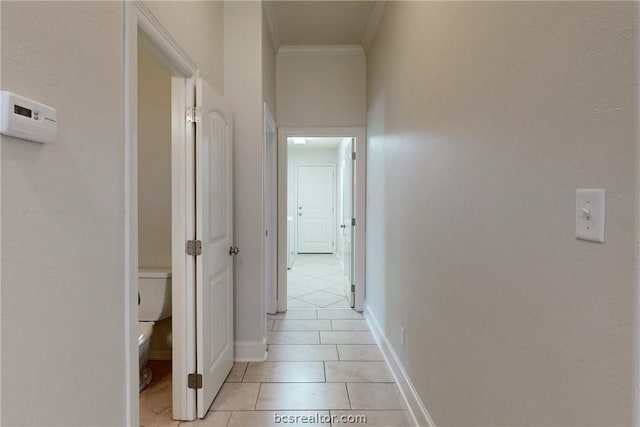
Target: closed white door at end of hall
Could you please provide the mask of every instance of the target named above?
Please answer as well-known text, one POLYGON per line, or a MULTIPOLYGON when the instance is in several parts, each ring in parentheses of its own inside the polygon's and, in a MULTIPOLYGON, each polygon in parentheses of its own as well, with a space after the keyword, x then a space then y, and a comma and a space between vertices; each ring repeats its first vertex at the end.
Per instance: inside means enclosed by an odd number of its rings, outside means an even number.
POLYGON ((297 165, 297 195, 298 253, 334 253, 334 210, 335 188, 335 166, 331 164, 320 164, 316 165, 297 165))

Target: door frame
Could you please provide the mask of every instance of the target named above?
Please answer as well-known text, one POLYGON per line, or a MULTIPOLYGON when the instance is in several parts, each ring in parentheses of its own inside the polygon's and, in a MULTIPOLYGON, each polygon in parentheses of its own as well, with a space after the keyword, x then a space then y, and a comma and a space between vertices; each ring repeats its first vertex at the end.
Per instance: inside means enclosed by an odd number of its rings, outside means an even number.
POLYGON ((278 312, 283 312, 287 310, 287 195, 288 161, 287 138, 292 137, 352 137, 356 139, 355 150, 357 154, 355 162, 355 183, 356 193, 353 213, 356 220, 356 229, 354 235, 354 248, 356 252, 354 259, 355 303, 355 310, 362 312, 366 293, 365 258, 366 191, 366 133, 364 127, 283 127, 278 129, 278 280, 277 303, 278 312))
POLYGON ((185 118, 185 105, 193 105, 196 91, 190 90, 199 74, 197 65, 142 1, 125 2, 124 113, 125 131, 124 156, 124 208, 125 212, 124 231, 124 340, 126 372, 125 377, 125 425, 139 425, 139 354, 137 340, 138 302, 138 206, 137 81, 137 62, 138 36, 142 36, 145 44, 172 72, 172 227, 172 372, 173 418, 183 420, 193 420, 196 416, 196 392, 187 388, 187 372, 195 372, 195 290, 185 285, 195 280, 194 259, 185 254, 184 243, 195 228, 195 195, 187 189, 194 187, 195 162, 186 161, 194 155, 194 132, 188 130, 185 118))
MULTIPOLYGON (((299 171, 300 167, 309 167, 320 166, 331 167, 332 173, 332 213, 331 218, 332 240, 332 251, 335 256, 337 249, 336 241, 337 241, 336 219, 337 199, 337 172, 336 163, 326 162, 303 162, 295 165, 295 190, 296 206, 299 206, 299 178, 300 174, 299 171)), ((296 216, 295 220, 296 224, 296 255, 300 253, 300 221, 296 216)))
MULTIPOLYGON (((277 310, 277 216, 277 203, 277 125, 266 101, 263 105, 263 129, 264 133, 263 150, 263 231, 271 230, 271 236, 263 236, 263 287, 265 291, 265 311, 269 314, 275 314, 277 310), (275 135, 275 139, 272 143, 268 137, 271 132, 275 135), (270 222, 266 214, 270 206, 271 215, 270 222), (275 265, 270 271, 265 267, 269 264, 275 265)), ((265 337, 266 335, 266 321, 265 323, 265 337)))

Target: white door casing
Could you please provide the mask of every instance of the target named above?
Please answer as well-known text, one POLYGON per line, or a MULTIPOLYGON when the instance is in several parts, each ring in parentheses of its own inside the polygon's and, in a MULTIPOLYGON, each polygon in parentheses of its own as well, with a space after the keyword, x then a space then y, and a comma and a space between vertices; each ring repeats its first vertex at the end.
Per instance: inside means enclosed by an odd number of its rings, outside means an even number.
POLYGON ((353 272, 355 284, 355 299, 354 310, 363 311, 366 288, 365 265, 365 253, 366 195, 366 133, 364 127, 278 127, 278 133, 278 266, 278 299, 277 304, 278 312, 287 311, 287 208, 288 184, 287 179, 288 173, 286 165, 288 164, 288 138, 297 137, 355 137, 354 151, 357 155, 354 164, 354 216, 356 220, 356 225, 354 229, 354 265, 353 272))
POLYGON ((354 253, 353 246, 354 240, 353 236, 354 230, 352 226, 354 193, 353 188, 354 181, 353 176, 354 167, 353 166, 354 160, 352 156, 353 152, 353 138, 349 143, 345 144, 343 155, 344 161, 342 174, 343 178, 342 187, 342 214, 340 232, 343 239, 343 262, 345 278, 344 282, 345 286, 344 291, 351 307, 354 307, 354 293, 351 288, 354 283, 353 267, 354 263, 354 253))
POLYGON ((334 240, 335 232, 334 224, 335 214, 335 164, 298 164, 297 169, 297 199, 296 212, 298 244, 297 253, 333 253, 335 244, 334 240))
POLYGON ((196 239, 202 242, 202 254, 196 257, 196 346, 197 372, 202 375, 202 387, 197 390, 197 416, 204 417, 233 365, 233 258, 229 249, 233 246, 232 159, 232 115, 223 98, 204 80, 196 79, 196 105, 201 106, 201 122, 196 123, 196 239))
POLYGON ((265 309, 268 314, 275 314, 277 310, 277 133, 276 124, 267 104, 264 103, 263 111, 264 117, 263 178, 263 214, 264 242, 263 246, 264 254, 263 264, 264 268, 264 285, 266 298, 265 309))

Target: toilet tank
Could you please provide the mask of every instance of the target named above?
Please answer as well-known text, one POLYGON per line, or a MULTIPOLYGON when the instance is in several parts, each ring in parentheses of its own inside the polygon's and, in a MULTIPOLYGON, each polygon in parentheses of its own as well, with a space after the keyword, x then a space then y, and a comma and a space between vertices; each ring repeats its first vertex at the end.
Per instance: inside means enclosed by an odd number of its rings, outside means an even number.
POLYGON ((171 271, 170 269, 154 268, 141 268, 139 271, 139 285, 140 303, 138 309, 139 317, 139 321, 156 321, 171 317, 172 312, 171 271))

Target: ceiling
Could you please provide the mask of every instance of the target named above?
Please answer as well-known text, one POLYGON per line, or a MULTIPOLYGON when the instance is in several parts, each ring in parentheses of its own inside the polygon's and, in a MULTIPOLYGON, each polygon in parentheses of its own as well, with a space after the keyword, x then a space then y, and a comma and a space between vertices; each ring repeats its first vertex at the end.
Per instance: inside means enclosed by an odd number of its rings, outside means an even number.
POLYGON ((365 44, 376 16, 380 1, 313 1, 300 0, 296 1, 268 1, 270 11, 267 15, 270 20, 271 31, 277 33, 278 45, 276 49, 281 45, 361 45, 366 48, 365 44))

